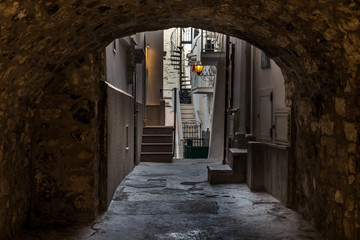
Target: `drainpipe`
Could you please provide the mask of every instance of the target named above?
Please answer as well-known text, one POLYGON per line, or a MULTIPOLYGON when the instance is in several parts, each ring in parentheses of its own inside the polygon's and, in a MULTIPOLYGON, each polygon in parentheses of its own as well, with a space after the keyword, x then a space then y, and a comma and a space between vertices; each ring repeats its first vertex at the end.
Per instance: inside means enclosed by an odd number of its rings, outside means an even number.
MULTIPOLYGON (((136 78, 134 79, 133 77, 133 85, 132 90, 134 101, 134 128, 133 126, 134 132, 134 165, 136 165, 137 151, 137 122, 138 108, 137 104, 136 87, 136 78)), ((132 70, 135 71, 135 69, 132 70)))
POLYGON ((228 116, 227 118, 228 110, 228 93, 229 85, 228 87, 229 81, 229 67, 230 63, 229 59, 230 49, 230 37, 228 34, 226 37, 226 64, 225 83, 225 97, 224 110, 225 108, 224 115, 224 136, 223 155, 223 164, 226 164, 226 160, 227 144, 227 122, 228 116))
POLYGON ((134 108, 134 112, 133 125, 134 123, 133 130, 133 134, 134 148, 133 152, 134 162, 134 166, 136 165, 137 155, 137 131, 138 127, 137 124, 138 114, 137 95, 137 81, 136 70, 135 51, 135 46, 134 39, 132 38, 130 39, 131 43, 131 52, 132 56, 131 56, 133 66, 132 67, 132 81, 133 79, 132 88, 132 92, 134 108))
POLYGON ((176 133, 177 128, 176 130, 177 112, 177 88, 174 88, 173 91, 173 105, 174 115, 173 132, 174 130, 173 137, 173 157, 177 156, 176 155, 176 137, 177 131, 176 133))
POLYGON ((251 45, 251 64, 250 68, 251 66, 250 72, 251 70, 250 77, 250 112, 250 132, 249 134, 252 138, 253 134, 253 113, 254 109, 253 104, 254 106, 253 100, 253 96, 254 92, 253 88, 254 76, 254 47, 255 46, 251 45))

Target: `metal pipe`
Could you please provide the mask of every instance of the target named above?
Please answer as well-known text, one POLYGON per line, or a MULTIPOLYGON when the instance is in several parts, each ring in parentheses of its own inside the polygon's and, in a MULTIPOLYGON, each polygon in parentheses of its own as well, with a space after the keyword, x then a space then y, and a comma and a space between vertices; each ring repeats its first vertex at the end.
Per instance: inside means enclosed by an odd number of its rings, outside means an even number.
POLYGON ((251 55, 250 72, 250 92, 250 134, 252 137, 253 133, 253 113, 254 109, 253 102, 253 91, 254 73, 254 47, 255 46, 251 45, 251 55))
POLYGON ((137 96, 137 78, 135 69, 133 69, 133 74, 135 75, 133 78, 133 87, 132 91, 134 99, 134 165, 136 165, 137 153, 137 132, 138 128, 137 124, 138 120, 138 113, 137 96))
POLYGON ((226 160, 227 144, 227 122, 228 116, 227 118, 228 110, 228 93, 229 85, 228 87, 229 81, 229 75, 230 55, 230 37, 228 34, 226 37, 226 63, 225 82, 225 95, 224 110, 225 108, 224 115, 224 136, 223 155, 223 164, 226 164, 226 160))
POLYGON ((173 157, 177 155, 175 155, 176 153, 176 129, 177 113, 177 88, 173 88, 173 94, 174 98, 173 105, 174 115, 173 132, 174 132, 173 137, 173 157))

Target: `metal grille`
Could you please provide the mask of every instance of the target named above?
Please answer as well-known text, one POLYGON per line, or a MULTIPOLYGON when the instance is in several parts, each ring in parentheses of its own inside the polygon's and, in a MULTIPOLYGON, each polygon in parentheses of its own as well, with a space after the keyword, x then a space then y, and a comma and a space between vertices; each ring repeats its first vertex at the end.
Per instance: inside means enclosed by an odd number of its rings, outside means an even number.
POLYGON ((185 122, 183 127, 184 133, 183 131, 184 143, 184 158, 207 158, 208 154, 208 146, 204 146, 206 145, 205 140, 202 136, 201 127, 201 123, 194 120, 190 120, 190 121, 185 122))
POLYGON ((183 124, 183 135, 184 139, 194 139, 201 138, 201 123, 195 120, 191 120, 186 122, 183 124))

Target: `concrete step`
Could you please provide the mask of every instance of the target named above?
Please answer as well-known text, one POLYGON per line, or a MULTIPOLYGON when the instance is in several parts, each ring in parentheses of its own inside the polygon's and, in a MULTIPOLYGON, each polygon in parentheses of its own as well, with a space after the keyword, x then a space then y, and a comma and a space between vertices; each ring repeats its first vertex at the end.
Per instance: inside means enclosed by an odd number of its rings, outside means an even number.
POLYGON ((186 118, 184 119, 193 118, 195 117, 193 113, 184 113, 186 114, 181 114, 181 115, 183 119, 186 118))
POLYGON ((229 154, 228 159, 230 167, 233 169, 234 174, 242 175, 243 177, 244 183, 245 181, 246 174, 247 156, 247 149, 231 148, 229 150, 229 154))
POLYGON ((173 157, 172 156, 172 152, 142 152, 141 155, 141 162, 165 162, 167 163, 172 162, 173 157))
POLYGON ((173 148, 173 147, 172 143, 142 143, 141 151, 144 152, 172 152, 173 148))
POLYGON ((182 111, 181 109, 181 114, 194 114, 194 110, 192 109, 183 109, 182 111))
POLYGON ((181 104, 180 107, 182 109, 194 109, 194 108, 192 104, 181 104))
POLYGON ((183 123, 186 121, 196 121, 196 118, 195 120, 194 116, 190 117, 182 117, 183 123))
POLYGON ((142 139, 142 143, 172 143, 173 141, 173 135, 171 134, 143 134, 142 139))
POLYGON ((220 164, 216 164, 214 165, 209 165, 207 166, 208 172, 208 180, 210 184, 224 184, 241 183, 242 181, 241 176, 234 174, 232 169, 231 169, 229 165, 220 164))
POLYGON ((194 113, 194 109, 181 109, 181 113, 194 113))
POLYGON ((171 126, 148 126, 143 128, 143 134, 172 134, 173 132, 173 127, 171 126))

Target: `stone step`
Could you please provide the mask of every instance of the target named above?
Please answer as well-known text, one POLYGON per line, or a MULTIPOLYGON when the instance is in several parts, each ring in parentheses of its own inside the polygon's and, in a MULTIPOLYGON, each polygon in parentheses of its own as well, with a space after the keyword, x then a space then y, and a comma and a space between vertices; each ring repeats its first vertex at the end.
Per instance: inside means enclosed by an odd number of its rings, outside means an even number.
POLYGON ((143 134, 142 138, 142 142, 145 143, 172 143, 173 141, 173 135, 171 134, 143 134))
POLYGON ((182 109, 194 109, 194 108, 192 104, 181 104, 180 107, 182 109))
POLYGON ((181 114, 194 114, 194 110, 192 109, 182 109, 181 112, 181 114))
POLYGON ((194 114, 182 114, 182 119, 188 119, 186 120, 190 119, 194 119, 195 118, 194 114))
POLYGON ((173 157, 172 156, 172 152, 141 152, 141 162, 162 162, 167 163, 172 162, 173 157))
POLYGON ((144 152, 172 152, 173 148, 173 147, 172 143, 142 143, 141 151, 144 152))
POLYGON ((143 134, 172 134, 173 132, 173 127, 171 126, 148 126, 143 128, 143 134))
POLYGON ((246 180, 246 176, 247 156, 247 149, 230 148, 229 151, 228 160, 229 164, 233 171, 233 173, 240 176, 242 180, 242 182, 245 182, 246 180))
POLYGON ((213 165, 209 165, 207 166, 208 172, 208 180, 210 184, 224 184, 241 183, 242 181, 241 176, 234 174, 232 169, 231 169, 229 165, 219 164, 215 164, 213 165))

